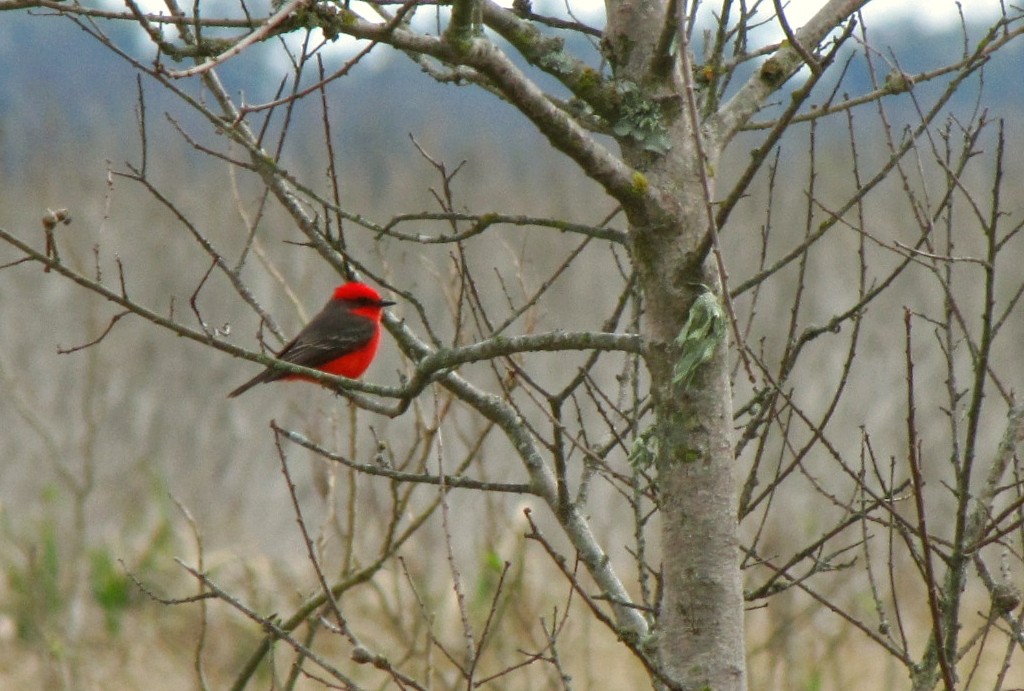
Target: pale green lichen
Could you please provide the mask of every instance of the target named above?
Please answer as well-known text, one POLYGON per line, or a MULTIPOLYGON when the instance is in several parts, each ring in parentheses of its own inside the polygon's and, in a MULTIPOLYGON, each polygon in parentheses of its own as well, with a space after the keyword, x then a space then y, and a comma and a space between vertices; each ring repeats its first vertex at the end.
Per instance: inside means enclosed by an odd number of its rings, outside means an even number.
POLYGON ((760 77, 763 81, 772 86, 777 86, 783 82, 785 77, 785 71, 781 62, 778 58, 772 57, 765 61, 761 66, 759 72, 760 77))
POLYGON ((646 177, 640 171, 635 171, 632 176, 630 192, 636 197, 641 197, 645 195, 649 188, 649 183, 646 177))
POLYGON ((598 71, 590 67, 586 67, 581 72, 577 81, 577 88, 583 90, 589 90, 599 85, 601 81, 601 76, 598 71))
POLYGON ((618 119, 613 126, 613 133, 619 137, 629 137, 640 143, 645 150, 663 154, 672 148, 661 108, 654 102, 649 99, 631 82, 623 82, 617 85, 620 101, 618 119))
POLYGON ((672 384, 685 386, 689 385, 699 368, 713 357, 720 343, 724 340, 726 333, 726 318, 724 309, 717 298, 706 286, 702 286, 702 292, 693 303, 688 314, 687 319, 675 342, 680 349, 680 355, 673 367, 672 384))
POLYGON ((658 444, 654 426, 651 426, 641 432, 634 438, 628 458, 630 465, 636 470, 641 471, 650 468, 653 464, 657 456, 658 444))
POLYGON ((570 57, 563 52, 558 52, 548 53, 540 58, 537 63, 542 69, 552 74, 559 75, 565 75, 571 73, 574 67, 574 64, 570 57))

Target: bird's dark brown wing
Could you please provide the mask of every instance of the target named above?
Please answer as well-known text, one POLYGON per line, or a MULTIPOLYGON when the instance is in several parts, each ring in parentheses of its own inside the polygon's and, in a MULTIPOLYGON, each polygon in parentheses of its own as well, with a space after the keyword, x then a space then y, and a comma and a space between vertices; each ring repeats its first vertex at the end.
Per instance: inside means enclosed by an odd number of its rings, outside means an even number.
POLYGON ((278 358, 292 363, 312 368, 317 368, 345 354, 361 348, 371 341, 376 331, 375 322, 370 318, 352 313, 344 302, 331 300, 279 354, 278 358))
MULTIPOLYGON (((343 301, 331 300, 277 355, 278 359, 305 367, 318 368, 347 353, 358 349, 371 341, 376 331, 376 324, 372 319, 351 312, 348 304, 343 301)), ((289 376, 289 373, 270 367, 229 394, 228 397, 234 397, 261 383, 274 381, 289 376)))

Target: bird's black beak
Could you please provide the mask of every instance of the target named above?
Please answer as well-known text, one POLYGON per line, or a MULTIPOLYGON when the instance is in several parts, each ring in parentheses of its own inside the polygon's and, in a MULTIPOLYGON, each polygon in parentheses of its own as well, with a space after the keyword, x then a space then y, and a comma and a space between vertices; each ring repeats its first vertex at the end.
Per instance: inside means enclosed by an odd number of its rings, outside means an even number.
POLYGON ((378 304, 381 308, 392 306, 396 304, 398 304, 394 301, 386 300, 380 300, 378 304))

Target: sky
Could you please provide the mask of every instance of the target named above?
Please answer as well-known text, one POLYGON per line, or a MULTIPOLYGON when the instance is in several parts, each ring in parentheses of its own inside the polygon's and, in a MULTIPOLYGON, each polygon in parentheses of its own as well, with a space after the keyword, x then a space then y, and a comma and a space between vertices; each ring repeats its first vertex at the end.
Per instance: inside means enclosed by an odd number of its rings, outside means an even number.
MULTIPOLYGON (((874 0, 864 9, 865 21, 871 23, 890 20, 912 21, 922 29, 941 29, 960 22, 958 4, 952 0, 874 0)), ((998 0, 967 0, 960 3, 968 21, 980 21, 989 20, 999 14, 1000 8, 998 0)), ((812 16, 821 7, 825 5, 824 0, 793 0, 785 7, 787 16, 793 24, 800 25, 812 16)), ((772 4, 767 2, 768 8, 772 4)))
MULTIPOLYGON (((958 6, 962 6, 965 18, 969 23, 989 22, 1000 13, 1000 0, 916 0, 872 0, 863 11, 865 23, 869 28, 891 22, 906 22, 923 33, 944 29, 961 22, 958 6)), ((543 14, 566 17, 568 5, 579 20, 597 26, 602 24, 604 12, 604 0, 533 0, 534 11, 543 14)), ((791 26, 798 27, 804 23, 826 4, 826 0, 790 0, 783 5, 791 26)), ((204 14, 209 17, 221 13, 236 15, 240 0, 203 0, 204 14)), ((326 52, 343 59, 352 55, 362 47, 353 40, 343 36, 330 45, 326 52)), ((755 42, 771 43, 779 41, 784 35, 776 23, 768 22, 754 38, 755 42)), ((137 0, 141 6, 155 13, 166 12, 165 0, 137 0)), ((254 14, 269 10, 269 0, 247 0, 247 5, 254 14)), ((705 0, 702 10, 708 17, 722 4, 717 0, 705 0)), ((773 0, 761 0, 761 11, 767 18, 773 11, 773 0)), ((110 9, 123 10, 123 0, 99 0, 100 4, 110 5, 110 9)), ((513 0, 496 0, 500 5, 511 7, 513 0)), ((294 36, 289 39, 297 46, 302 37, 294 36)), ((360 12, 360 5, 357 0, 352 7, 360 12)), ((149 42, 145 36, 140 35, 140 42, 149 42)), ((375 17, 371 10, 365 16, 375 17)), ((183 7, 191 7, 191 3, 184 3, 183 7)))
MULTIPOLYGON (((865 21, 894 20, 909 20, 915 22, 923 29, 942 28, 959 21, 958 4, 963 5, 963 10, 968 19, 986 20, 998 15, 1000 8, 1000 0, 963 0, 959 3, 954 0, 872 0, 864 10, 865 21)), ((599 20, 604 14, 604 0, 533 0, 534 10, 539 13, 564 16, 566 4, 571 6, 575 14, 583 20, 599 20)), ((788 0, 784 5, 786 13, 793 25, 800 25, 826 4, 826 0, 788 0)), ((238 3, 233 0, 204 0, 203 4, 206 15, 215 14, 215 7, 237 7, 238 3)), ((164 0, 139 0, 140 5, 154 12, 166 11, 164 0)), ((113 9, 124 9, 123 0, 101 0, 99 4, 109 5, 113 9)), ((772 0, 762 0, 762 11, 766 15, 772 11, 772 0)), ((704 9, 710 11, 719 6, 721 2, 705 0, 704 9)), ((497 0, 499 5, 511 7, 512 0, 497 0)), ((255 10, 261 3, 249 1, 249 6, 255 10)), ((191 3, 184 3, 185 8, 191 7, 191 3)))

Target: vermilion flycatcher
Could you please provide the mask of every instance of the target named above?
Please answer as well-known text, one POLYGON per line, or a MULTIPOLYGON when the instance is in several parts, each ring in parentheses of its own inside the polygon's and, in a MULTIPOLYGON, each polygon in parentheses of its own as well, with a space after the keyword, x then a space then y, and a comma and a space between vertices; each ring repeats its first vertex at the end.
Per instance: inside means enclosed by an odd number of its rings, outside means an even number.
MULTIPOLYGON (((374 358, 380 338, 380 322, 383 308, 396 303, 384 299, 370 286, 355 281, 336 287, 332 297, 321 311, 276 356, 279 360, 354 379, 362 375, 374 358)), ((290 373, 270 367, 230 393, 228 397, 236 397, 257 384, 279 380, 312 380, 308 377, 290 373)))

